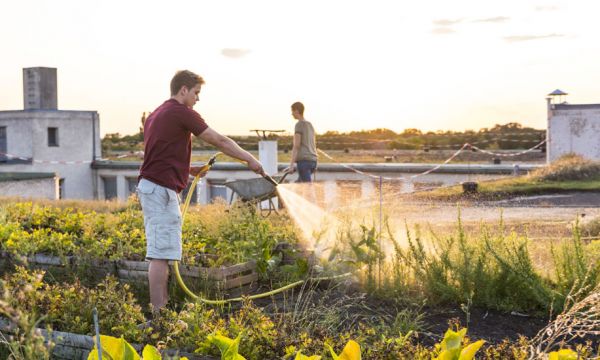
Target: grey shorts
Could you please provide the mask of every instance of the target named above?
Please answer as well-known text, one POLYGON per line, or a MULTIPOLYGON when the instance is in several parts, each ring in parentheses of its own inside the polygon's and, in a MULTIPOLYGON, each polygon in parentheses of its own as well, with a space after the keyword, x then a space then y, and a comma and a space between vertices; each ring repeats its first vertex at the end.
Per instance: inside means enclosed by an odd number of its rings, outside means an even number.
POLYGON ((146 179, 142 178, 139 182, 136 190, 141 204, 143 213, 147 246, 146 259, 181 260, 182 252, 182 229, 181 214, 179 204, 179 197, 175 191, 154 183, 146 179))

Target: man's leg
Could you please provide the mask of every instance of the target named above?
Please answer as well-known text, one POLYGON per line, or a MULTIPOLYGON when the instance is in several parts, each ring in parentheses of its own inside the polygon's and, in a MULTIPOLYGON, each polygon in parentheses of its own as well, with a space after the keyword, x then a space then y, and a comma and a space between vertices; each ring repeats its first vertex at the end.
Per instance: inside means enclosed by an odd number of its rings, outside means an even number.
POLYGON ((168 284, 169 268, 167 260, 151 259, 149 266, 148 273, 150 296, 150 300, 154 310, 157 311, 168 303, 168 284))
POLYGON ((312 180, 311 173, 311 169, 310 162, 306 161, 298 161, 297 164, 298 178, 297 182, 311 182, 312 180))

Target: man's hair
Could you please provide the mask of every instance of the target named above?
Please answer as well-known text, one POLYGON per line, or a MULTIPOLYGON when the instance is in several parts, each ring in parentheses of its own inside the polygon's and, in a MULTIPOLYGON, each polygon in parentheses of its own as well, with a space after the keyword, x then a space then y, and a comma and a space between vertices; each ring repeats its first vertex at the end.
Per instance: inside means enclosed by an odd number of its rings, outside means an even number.
POLYGON ((185 86, 190 90, 198 84, 203 85, 204 81, 202 77, 188 70, 179 70, 173 77, 170 84, 171 96, 176 95, 183 86, 185 86))
POLYGON ((295 110, 299 112, 301 116, 302 114, 303 116, 304 109, 304 105, 300 102, 295 102, 295 103, 291 105, 292 110, 295 110))

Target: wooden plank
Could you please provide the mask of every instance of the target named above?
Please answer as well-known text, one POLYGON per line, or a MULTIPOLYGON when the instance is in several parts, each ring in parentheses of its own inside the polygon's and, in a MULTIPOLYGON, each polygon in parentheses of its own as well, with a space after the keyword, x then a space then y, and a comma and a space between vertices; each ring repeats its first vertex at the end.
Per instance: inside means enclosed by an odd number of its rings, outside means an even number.
POLYGON ((138 281, 143 279, 146 280, 148 279, 148 271, 128 270, 119 269, 117 273, 118 274, 118 278, 123 279, 138 281))
POLYGON ((44 254, 35 254, 28 258, 28 262, 43 265, 48 265, 63 266, 67 265, 71 263, 71 257, 62 258, 57 256, 53 256, 44 254))
POLYGON ((248 284, 254 282, 258 280, 258 274, 256 273, 251 273, 251 274, 243 276, 238 277, 234 279, 225 281, 224 288, 225 290, 237 287, 248 284))
POLYGON ((117 263, 117 269, 144 271, 148 271, 149 262, 143 261, 118 260, 117 263))
POLYGON ((256 261, 252 260, 247 262, 234 265, 222 269, 222 275, 225 277, 229 276, 234 274, 241 273, 247 270, 255 270, 256 268, 256 261))

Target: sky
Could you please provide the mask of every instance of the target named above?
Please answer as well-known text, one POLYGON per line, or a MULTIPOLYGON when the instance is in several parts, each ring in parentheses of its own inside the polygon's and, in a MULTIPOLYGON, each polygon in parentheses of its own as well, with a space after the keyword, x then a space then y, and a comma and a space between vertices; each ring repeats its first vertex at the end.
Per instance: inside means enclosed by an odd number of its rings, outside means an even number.
POLYGON ((548 1, 508 0, 491 2, 482 0, 360 1, 346 0, 204 1, 27 0, 4 2, 0 24, 1 44, 0 89, 0 110, 23 109, 22 68, 40 66, 58 68, 58 107, 63 110, 95 110, 100 113, 101 133, 137 133, 142 112, 151 111, 169 97, 169 83, 176 70, 188 69, 201 75, 206 81, 195 108, 216 131, 232 135, 250 135, 250 128, 293 130, 290 104, 301 100, 306 106, 305 116, 319 132, 388 128, 398 132, 407 128, 455 130, 475 129, 513 122, 537 128, 546 128, 546 95, 557 88, 569 93, 569 103, 600 103, 600 43, 599 0, 548 1))

